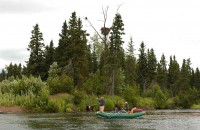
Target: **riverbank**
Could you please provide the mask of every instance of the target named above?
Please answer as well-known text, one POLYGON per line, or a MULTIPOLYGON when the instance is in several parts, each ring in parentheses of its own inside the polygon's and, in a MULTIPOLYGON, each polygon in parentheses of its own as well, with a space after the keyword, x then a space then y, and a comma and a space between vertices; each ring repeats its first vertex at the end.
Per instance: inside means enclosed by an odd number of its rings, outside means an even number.
POLYGON ((17 114, 22 113, 26 113, 26 111, 22 108, 18 106, 0 106, 0 113, 2 114, 9 113, 13 113, 17 114))

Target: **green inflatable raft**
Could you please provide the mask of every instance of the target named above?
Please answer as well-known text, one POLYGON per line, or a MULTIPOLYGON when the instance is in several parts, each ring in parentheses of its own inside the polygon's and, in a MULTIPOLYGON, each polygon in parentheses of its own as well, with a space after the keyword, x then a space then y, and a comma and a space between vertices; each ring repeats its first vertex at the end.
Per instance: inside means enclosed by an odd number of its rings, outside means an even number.
POLYGON ((108 112, 99 112, 99 110, 96 114, 98 117, 112 119, 132 119, 140 117, 146 114, 144 113, 146 112, 138 112, 131 114, 127 113, 123 113, 119 112, 118 113, 108 112))

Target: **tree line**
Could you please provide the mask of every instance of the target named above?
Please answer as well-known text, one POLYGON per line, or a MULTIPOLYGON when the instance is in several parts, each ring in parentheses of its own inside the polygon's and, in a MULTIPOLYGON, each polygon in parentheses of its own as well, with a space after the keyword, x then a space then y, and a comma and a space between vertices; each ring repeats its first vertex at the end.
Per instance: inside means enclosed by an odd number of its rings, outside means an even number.
POLYGON ((156 97, 158 90, 168 98, 172 98, 177 96, 186 100, 194 99, 195 101, 199 99, 200 81, 200 73, 199 68, 194 69, 192 68, 190 59, 183 59, 181 66, 177 61, 175 55, 169 57, 169 65, 164 54, 162 54, 161 58, 158 60, 153 48, 147 48, 143 41, 140 45, 138 57, 135 53, 133 38, 131 37, 128 43, 128 47, 125 51, 123 47, 124 43, 123 38, 124 34, 125 36, 123 19, 120 13, 116 13, 113 22, 112 27, 101 27, 101 35, 104 36, 104 39, 99 38, 99 34, 93 34, 89 42, 88 38, 89 34, 83 29, 82 20, 77 16, 76 12, 73 12, 68 21, 64 20, 59 37, 58 46, 54 48, 54 42, 50 41, 49 45, 44 45, 43 34, 40 30, 39 24, 36 24, 31 32, 31 37, 27 49, 30 53, 28 61, 26 61, 26 66, 19 65, 10 63, 5 69, 3 69, 0 75, 0 81, 4 80, 12 76, 15 78, 22 78, 23 75, 39 77, 44 81, 49 81, 53 77, 57 77, 59 81, 64 77, 65 77, 62 85, 57 85, 51 88, 51 93, 53 94, 61 92, 70 92, 71 89, 76 89, 84 91, 89 94, 98 95, 104 95, 102 94, 125 96, 133 90, 137 89, 137 94, 141 96, 156 97))

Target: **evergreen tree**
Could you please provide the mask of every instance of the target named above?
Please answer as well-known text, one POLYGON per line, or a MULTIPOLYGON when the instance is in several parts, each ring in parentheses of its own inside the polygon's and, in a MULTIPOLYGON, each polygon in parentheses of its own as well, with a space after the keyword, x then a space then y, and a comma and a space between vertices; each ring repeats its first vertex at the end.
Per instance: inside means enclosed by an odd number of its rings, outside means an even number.
POLYGON ((50 67, 50 65, 52 65, 54 61, 54 56, 55 50, 53 41, 51 40, 49 47, 47 44, 45 51, 45 55, 44 53, 45 57, 45 62, 46 66, 45 64, 46 68, 45 66, 46 71, 44 72, 46 72, 45 75, 45 79, 49 78, 48 77, 48 71, 50 67))
POLYGON ((172 59, 172 56, 170 56, 170 60, 168 72, 168 79, 169 87, 171 94, 172 98, 174 96, 176 96, 174 95, 178 93, 178 89, 176 85, 176 84, 180 77, 180 70, 178 62, 177 63, 176 58, 174 55, 172 59))
POLYGON ((44 79, 45 72, 44 67, 45 67, 44 52, 44 47, 45 49, 43 41, 43 35, 40 31, 39 25, 37 24, 32 28, 34 29, 30 32, 32 33, 31 40, 28 46, 27 50, 30 51, 30 55, 29 60, 27 63, 27 71, 28 75, 39 76, 41 76, 42 79, 44 79))
POLYGON ((128 44, 128 49, 126 50, 128 50, 125 62, 125 82, 128 84, 132 85, 136 85, 137 76, 136 71, 136 64, 137 66, 136 62, 136 58, 134 54, 135 48, 134 50, 133 40, 131 36, 130 41, 128 44))
POLYGON ((109 46, 110 56, 109 63, 112 67, 112 76, 111 74, 112 80, 112 84, 110 88, 109 87, 108 92, 110 95, 114 95, 114 91, 116 84, 117 79, 116 76, 117 71, 120 69, 124 70, 124 61, 125 63, 124 55, 124 51, 123 46, 124 40, 123 42, 122 37, 125 33, 124 32, 124 26, 122 18, 120 14, 118 12, 115 16, 112 27, 110 34, 110 48, 109 46))
POLYGON ((9 65, 9 66, 6 67, 7 73, 7 78, 11 77, 12 76, 15 78, 21 78, 22 76, 22 67, 20 63, 19 65, 15 64, 13 66, 12 61, 9 65))
POLYGON ((157 66, 157 75, 156 80, 159 85, 161 89, 161 90, 165 90, 167 87, 167 69, 166 65, 167 67, 167 62, 165 58, 164 54, 162 54, 160 61, 157 66))
POLYGON ((80 87, 82 84, 84 80, 84 78, 86 78, 88 74, 88 69, 87 52, 88 54, 87 46, 86 31, 82 29, 82 20, 81 22, 80 18, 77 18, 76 13, 77 12, 73 12, 68 25, 69 25, 68 40, 69 48, 68 55, 71 61, 72 61, 73 73, 74 84, 76 87, 80 87))
POLYGON ((196 68, 194 76, 194 85, 197 89, 198 90, 200 91, 200 73, 199 68, 196 68))
POLYGON ((145 46, 143 42, 142 42, 139 49, 140 54, 139 55, 138 62, 137 73, 138 77, 138 81, 140 85, 141 89, 143 92, 144 93, 145 93, 148 81, 147 74, 148 74, 147 55, 145 51, 145 46))
POLYGON ((60 67, 66 67, 64 66, 68 65, 69 60, 70 58, 69 54, 70 50, 69 48, 69 44, 68 27, 66 21, 64 21, 62 28, 62 30, 60 34, 59 33, 60 38, 59 41, 58 46, 59 47, 55 48, 55 53, 54 58, 55 56, 55 61, 57 62, 60 67))
POLYGON ((151 84, 154 80, 155 81, 156 72, 157 66, 157 61, 156 56, 153 49, 150 50, 150 52, 148 48, 147 55, 147 72, 148 70, 147 74, 149 81, 151 84))
POLYGON ((178 84, 179 85, 175 85, 178 87, 178 91, 180 92, 184 92, 188 90, 190 87, 191 70, 190 64, 191 65, 190 59, 187 60, 183 59, 183 61, 180 73, 180 78, 178 84))

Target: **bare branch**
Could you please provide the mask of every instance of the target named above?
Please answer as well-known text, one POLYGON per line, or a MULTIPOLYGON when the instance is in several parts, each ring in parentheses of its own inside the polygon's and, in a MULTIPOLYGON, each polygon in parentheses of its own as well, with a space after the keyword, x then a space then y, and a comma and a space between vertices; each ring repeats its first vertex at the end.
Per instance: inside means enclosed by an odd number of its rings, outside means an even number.
POLYGON ((117 13, 119 9, 125 2, 121 4, 120 4, 117 9, 117 13))
POLYGON ((87 20, 92 28, 93 28, 99 37, 104 41, 104 40, 95 28, 86 16, 85 19, 86 20, 87 20))

